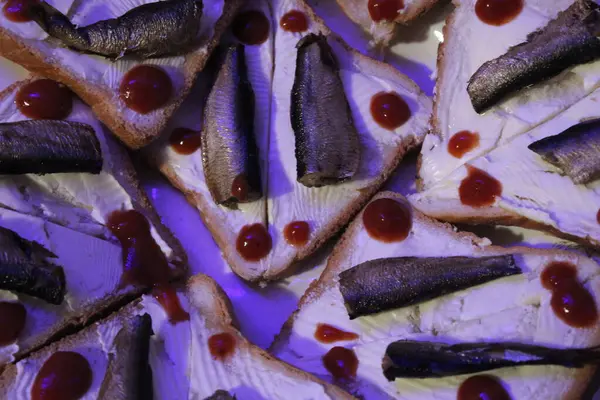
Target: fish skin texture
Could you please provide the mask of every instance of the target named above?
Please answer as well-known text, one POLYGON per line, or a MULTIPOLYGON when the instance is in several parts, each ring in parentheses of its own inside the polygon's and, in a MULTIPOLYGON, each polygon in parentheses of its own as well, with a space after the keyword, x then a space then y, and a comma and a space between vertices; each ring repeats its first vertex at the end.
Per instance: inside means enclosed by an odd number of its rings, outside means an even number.
POLYGON ((0 173, 5 175, 22 174, 76 173, 83 172, 98 174, 102 171, 103 160, 99 141, 93 128, 86 124, 68 121, 42 120, 30 120, 12 123, 0 123, 0 173))
POLYGON ((103 20, 87 26, 77 27, 66 16, 43 0, 32 8, 32 18, 43 30, 69 48, 80 52, 93 54, 115 59, 128 55, 140 59, 180 55, 190 52, 198 42, 203 5, 202 0, 168 0, 141 5, 114 19, 103 20))
POLYGON ((369 260, 339 274, 339 285, 350 319, 387 310, 400 308, 424 302, 438 297, 485 283, 497 279, 522 273, 521 269, 515 264, 513 255, 505 255, 478 258, 462 257, 430 258, 404 257, 369 260))
POLYGON ((530 86, 547 80, 574 66, 587 63, 600 58, 600 40, 596 35, 600 33, 600 6, 591 0, 577 0, 574 4, 541 29, 530 34, 525 42, 511 48, 503 55, 482 65, 469 80, 467 90, 476 113, 483 113, 509 95, 530 86))
POLYGON ((324 35, 309 34, 299 41, 294 84, 291 95, 291 121, 295 136, 295 151, 297 163, 297 181, 308 187, 319 187, 343 182, 352 178, 357 172, 360 161, 360 144, 350 108, 339 73, 338 62, 324 35))

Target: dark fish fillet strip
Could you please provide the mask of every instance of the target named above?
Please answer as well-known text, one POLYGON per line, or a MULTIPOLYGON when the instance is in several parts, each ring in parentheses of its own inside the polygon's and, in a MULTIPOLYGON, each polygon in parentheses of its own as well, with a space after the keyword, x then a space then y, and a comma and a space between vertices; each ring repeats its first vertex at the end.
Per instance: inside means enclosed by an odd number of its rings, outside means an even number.
POLYGON ((207 100, 204 115, 204 126, 201 136, 202 159, 207 185, 215 202, 225 206, 235 208, 237 204, 255 201, 262 197, 262 190, 259 159, 254 130, 254 92, 248 79, 244 46, 238 45, 227 48, 223 63, 207 100), (238 176, 247 184, 247 192, 245 198, 237 198, 232 189, 238 176))
POLYGON ((298 42, 295 78, 291 95, 291 121, 295 136, 295 151, 297 163, 297 181, 308 187, 319 187, 347 181, 355 175, 359 167, 361 150, 358 134, 355 127, 351 111, 339 73, 338 62, 325 36, 321 35, 309 34, 298 42))
POLYGON ((57 257, 36 242, 27 241, 11 230, 0 227, 0 289, 12 291, 42 299, 51 304, 60 305, 64 299, 66 288, 64 270, 60 267, 52 264, 46 259, 57 257))
POLYGON ((93 128, 86 124, 68 121, 42 120, 30 120, 12 123, 0 123, 0 174, 35 174, 68 173, 82 172, 96 174, 101 173, 103 161, 100 144, 93 128))
POLYGON ((467 88, 473 107, 477 113, 481 113, 498 103, 508 95, 530 86, 547 80, 574 66, 590 62, 600 57, 600 41, 597 36, 600 32, 600 6, 591 0, 577 0, 573 5, 561 13, 545 27, 530 34, 525 42, 511 48, 503 55, 482 65, 469 80, 467 88))
POLYGON ((401 257, 372 260, 358 265, 339 274, 339 285, 350 319, 377 313, 382 311, 404 307, 420 303, 448 294, 504 277, 523 273, 516 264, 512 255, 477 258, 461 257, 433 258, 401 257))
POLYGON ((477 373, 503 368, 530 365, 555 365, 570 368, 581 368, 589 364, 600 364, 600 346, 587 349, 559 349, 540 346, 515 343, 471 343, 452 345, 448 345, 437 343, 401 340, 390 344, 387 348, 382 364, 384 376, 390 381, 399 378, 436 378, 477 373))
POLYGON ((153 334, 150 314, 136 316, 126 322, 115 338, 115 352, 111 354, 108 368, 99 393, 99 400, 152 400, 153 396, 152 370, 149 361, 149 354, 150 338, 153 334))
POLYGON ((226 391, 222 390, 218 390, 211 396, 206 398, 205 400, 236 400, 236 397, 231 395, 226 391))
POLYGON ((570 177, 575 184, 586 184, 591 182, 600 178, 600 119, 595 119, 574 126, 557 135, 544 138, 529 145, 528 148, 541 156, 543 160, 553 165, 562 171, 566 175, 570 177))
POLYGON ((59 40, 66 46, 79 52, 95 54, 114 59, 127 55, 143 58, 183 55, 191 51, 198 43, 203 5, 202 0, 167 0, 142 5, 131 10, 117 18, 97 22, 87 26, 77 27, 62 13, 43 0, 31 8, 31 16, 36 23, 51 36, 59 40))

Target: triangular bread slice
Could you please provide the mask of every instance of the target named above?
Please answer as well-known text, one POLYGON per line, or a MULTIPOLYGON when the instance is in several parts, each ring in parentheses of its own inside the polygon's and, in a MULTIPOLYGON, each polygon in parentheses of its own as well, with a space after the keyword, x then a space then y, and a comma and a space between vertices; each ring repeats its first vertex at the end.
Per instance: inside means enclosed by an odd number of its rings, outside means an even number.
POLYGON ((483 156, 498 145, 502 144, 548 120, 586 96, 600 86, 600 60, 571 68, 551 80, 523 89, 481 114, 475 112, 467 92, 467 82, 482 64, 506 53, 509 48, 525 41, 529 34, 544 26, 561 12, 573 4, 575 0, 560 0, 549 3, 543 0, 525 1, 523 9, 516 18, 501 26, 488 25, 479 19, 475 11, 476 0, 455 1, 456 9, 448 18, 444 30, 444 41, 439 48, 438 56, 437 79, 432 120, 432 133, 428 135, 423 145, 419 173, 419 188, 424 189, 432 187, 462 165, 479 156, 483 156), (479 145, 459 158, 452 156, 448 151, 450 139, 456 134, 465 130, 477 133, 479 137, 479 145))
MULTIPOLYGON (((34 22, 14 23, 0 15, 0 54, 33 72, 59 81, 68 86, 87 103, 102 122, 126 144, 132 148, 139 148, 149 143, 157 137, 189 92, 196 78, 197 73, 203 69, 209 57, 242 1, 237 0, 204 1, 200 32, 201 42, 194 51, 183 56, 152 59, 140 61, 122 59, 115 62, 101 57, 77 53, 56 43, 34 22), (119 86, 126 72, 139 64, 149 64, 163 67, 173 82, 173 95, 164 107, 146 114, 140 114, 128 109, 119 97, 119 86)), ((73 24, 88 25, 98 21, 117 17, 138 6, 156 1, 154 0, 139 0, 92 2, 47 0, 50 4, 69 16, 73 24)))
MULTIPOLYGON (((351 49, 340 39, 333 35, 307 4, 298 0, 276 0, 247 4, 245 10, 257 9, 271 16, 271 37, 261 46, 246 46, 246 56, 252 82, 257 99, 255 131, 263 165, 262 176, 269 182, 263 200, 239 206, 239 210, 231 210, 214 204, 206 185, 200 150, 189 156, 178 155, 168 144, 169 129, 161 141, 151 148, 149 158, 188 198, 199 210, 233 271, 246 280, 261 281, 278 279, 286 274, 293 263, 308 256, 347 223, 350 219, 387 179, 406 153, 420 144, 427 131, 430 112, 430 101, 413 82, 392 67, 364 56, 351 49), (291 91, 296 63, 296 43, 309 32, 326 34, 340 65, 340 73, 362 145, 361 163, 357 175, 350 182, 321 188, 307 188, 296 181, 295 139, 290 120, 291 91), (373 120, 370 110, 371 97, 382 91, 395 91, 405 99, 413 115, 406 123, 394 131, 385 130, 373 120), (259 262, 246 262, 236 251, 236 239, 242 227, 254 223, 266 223, 274 245, 270 254, 259 262), (282 237, 285 226, 294 221, 307 221, 310 226, 310 240, 302 247, 293 247, 282 237), (285 31, 279 27, 280 17, 292 10, 299 10, 309 18, 308 31, 299 34, 285 31)), ((197 116, 202 105, 203 88, 198 88, 199 94, 192 94, 173 121, 170 130, 182 126, 200 131, 201 122, 197 116)))
POLYGON ((131 304, 111 316, 92 325, 80 332, 59 341, 6 368, 0 377, 0 398, 28 398, 35 377, 45 360, 57 351, 72 351, 80 353, 90 362, 93 373, 93 383, 83 399, 94 398, 116 399, 105 395, 111 379, 126 382, 136 375, 136 371, 107 374, 111 370, 111 363, 119 364, 119 358, 125 356, 123 342, 115 342, 123 327, 127 330, 132 318, 148 314, 151 318, 153 334, 150 341, 148 358, 152 373, 153 398, 159 400, 207 399, 219 390, 241 399, 353 399, 353 397, 339 388, 321 381, 310 375, 278 360, 263 350, 247 341, 236 328, 229 300, 220 287, 210 277, 198 275, 190 279, 186 292, 178 292, 178 298, 184 310, 190 314, 190 320, 171 323, 161 305, 151 296, 144 296, 142 300, 131 304), (233 340, 233 352, 222 359, 213 357, 209 349, 209 339, 215 335, 230 335, 233 340))
MULTIPOLYGON (((540 283, 540 273, 551 261, 566 261, 576 265, 579 279, 600 305, 600 269, 594 260, 575 252, 518 247, 504 248, 492 246, 488 240, 458 231, 450 225, 440 223, 412 209, 412 229, 406 239, 395 243, 384 243, 372 238, 364 228, 362 214, 352 223, 335 249, 325 270, 317 282, 313 283, 300 301, 298 309, 287 322, 272 348, 274 354, 287 362, 326 380, 332 380, 321 359, 333 346, 342 346, 353 350, 358 358, 357 378, 344 386, 353 394, 367 398, 399 398, 403 399, 442 398, 456 398, 456 391, 466 376, 438 379, 399 379, 389 383, 382 373, 382 358, 389 343, 402 339, 456 343, 461 342, 514 341, 561 347, 590 347, 600 344, 600 324, 584 329, 570 327, 555 315, 550 305, 551 293, 540 283), (438 257, 461 256, 478 257, 513 254, 523 274, 497 280, 420 304, 350 320, 339 287, 339 273, 363 262, 385 257, 438 257), (329 324, 339 329, 359 335, 358 339, 323 345, 314 338, 319 323, 329 324)), ((576 399, 582 394, 595 368, 569 369, 558 367, 535 366, 494 370, 486 373, 499 377, 515 400, 535 398, 554 399, 576 399)), ((410 209, 409 203, 400 195, 387 192, 377 195, 376 199, 386 198, 398 201, 410 209)))
POLYGON ((369 11, 369 1, 361 0, 336 0, 338 4, 345 14, 366 33, 373 37, 372 46, 387 46, 394 36, 396 25, 409 23, 414 20, 427 11, 436 4, 439 0, 400 0, 398 3, 402 5, 395 20, 391 21, 384 20, 378 21, 374 21, 369 11))

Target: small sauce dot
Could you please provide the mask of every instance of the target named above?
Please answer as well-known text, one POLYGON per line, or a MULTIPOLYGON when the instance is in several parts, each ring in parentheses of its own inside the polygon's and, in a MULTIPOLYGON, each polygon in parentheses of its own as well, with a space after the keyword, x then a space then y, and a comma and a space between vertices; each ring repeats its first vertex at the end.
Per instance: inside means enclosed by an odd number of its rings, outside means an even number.
POLYGON ((226 332, 213 335, 208 339, 208 344, 210 352, 214 359, 223 361, 232 355, 235 351, 236 342, 236 338, 231 334, 226 332))
POLYGON ((241 42, 247 45, 259 45, 263 43, 268 39, 270 27, 269 19, 260 11, 256 10, 250 10, 237 15, 232 24, 232 30, 235 37, 241 42))
POLYGON ((412 215, 411 210, 408 205, 389 198, 382 198, 371 202, 365 209, 363 213, 363 223, 370 236, 375 239, 384 242, 399 242, 406 239, 412 227, 412 215))
POLYGON ((323 356, 322 360, 325 367, 336 380, 347 380, 355 378, 359 362, 353 350, 337 346, 331 349, 323 356))
POLYGON ((198 150, 201 146, 201 136, 200 132, 185 128, 176 128, 171 134, 169 138, 169 142, 174 151, 182 155, 188 155, 192 154, 198 150))
POLYGON ((333 343, 340 341, 349 341, 358 339, 359 335, 355 333, 351 332, 347 332, 337 328, 328 324, 323 324, 321 323, 317 325, 315 333, 315 337, 319 342, 328 344, 333 343))
POLYGON ((284 229, 284 236, 286 240, 290 245, 295 246, 300 246, 304 245, 308 242, 310 234, 310 229, 309 224, 305 221, 295 221, 286 225, 284 229))
POLYGON ((281 28, 289 32, 298 33, 306 31, 308 28, 308 21, 305 14, 303 12, 296 10, 292 10, 287 13, 281 18, 280 23, 281 28))
POLYGON ((233 183, 232 181, 231 195, 236 198, 239 202, 243 202, 247 201, 250 188, 246 175, 240 174, 234 178, 233 183))
POLYGON ((30 10, 33 5, 37 3, 37 0, 8 0, 4 6, 3 9, 4 16, 11 22, 20 23, 28 22, 32 20, 30 10))
POLYGON ((395 92, 382 92, 372 96, 370 108, 373 119, 382 127, 389 130, 394 130, 405 124, 411 118, 411 110, 403 98, 395 92))
POLYGON ((21 303, 9 302, 0 302, 0 325, 2 328, 0 331, 0 346, 5 346, 15 342, 23 330, 25 325, 27 314, 25 307, 21 303))
POLYGON ((120 97, 127 107, 140 114, 147 114, 161 108, 167 104, 173 93, 173 87, 171 79, 167 73, 162 69, 151 65, 139 65, 128 71, 123 78, 120 87, 120 97))
POLYGON ((600 224, 600 210, 598 210, 596 217, 598 223, 600 224))
POLYGON ((25 85, 17 92, 15 102, 20 112, 27 117, 33 119, 44 119, 61 120, 67 118, 71 113, 73 105, 73 93, 65 86, 53 80, 47 79, 39 79, 25 85))
POLYGON ((236 247, 238 252, 246 261, 255 262, 259 261, 267 256, 270 252, 272 248, 272 239, 266 228, 261 224, 254 224, 252 225, 246 225, 241 229, 237 239, 236 247))
POLYGON ((92 382, 92 369, 87 359, 78 352, 56 352, 47 359, 36 376, 31 391, 31 396, 32 400, 74 400, 79 399, 85 395, 90 389, 92 382))
POLYGON ((511 397, 497 378, 487 375, 476 375, 465 380, 460 386, 457 395, 457 400, 511 400, 511 397))
POLYGON ((478 0, 475 6, 475 10, 476 14, 481 21, 487 24, 495 26, 500 26, 508 23, 515 19, 521 12, 524 6, 524 0, 478 0))
POLYGON ((368 9, 372 20, 376 22, 383 21, 394 21, 398 17, 400 10, 404 9, 404 4, 403 0, 369 0, 368 5, 368 9))
POLYGON ((174 325, 180 322, 188 321, 190 317, 189 313, 184 310, 181 304, 180 300, 174 287, 168 284, 161 284, 152 289, 152 295, 159 303, 165 311, 169 319, 169 322, 174 325))
POLYGON ((452 136, 449 142, 448 147, 448 152, 456 158, 461 158, 467 153, 479 146, 480 138, 478 133, 465 130, 457 133, 452 136))
POLYGON ((462 204, 469 206, 478 208, 479 207, 492 206, 495 202, 497 197, 502 194, 502 184, 497 180, 486 172, 475 167, 467 166, 468 176, 464 179, 462 181, 459 188, 459 194, 462 204))

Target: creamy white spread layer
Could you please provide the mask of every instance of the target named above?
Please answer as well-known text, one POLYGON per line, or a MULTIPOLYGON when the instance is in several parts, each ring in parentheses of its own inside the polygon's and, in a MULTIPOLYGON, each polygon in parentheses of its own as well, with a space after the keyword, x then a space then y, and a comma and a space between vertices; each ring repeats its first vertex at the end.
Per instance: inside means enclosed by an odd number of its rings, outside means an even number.
MULTIPOLYGON (((593 330, 572 328, 564 323, 554 314, 550 306, 551 293, 542 286, 538 275, 550 261, 569 261, 577 265, 579 278, 592 293, 600 293, 600 271, 594 260, 572 253, 553 254, 533 251, 531 255, 518 254, 515 259, 525 274, 498 280, 414 306, 392 310, 350 321, 336 279, 324 288, 322 294, 314 294, 300 310, 295 320, 289 340, 274 352, 285 361, 325 379, 333 380, 320 358, 335 345, 353 349, 359 361, 356 382, 349 387, 352 391, 367 398, 432 399, 455 399, 458 386, 466 377, 442 379, 400 379, 389 383, 383 376, 381 362, 388 344, 396 340, 405 339, 440 342, 511 341, 535 343, 560 347, 587 347, 593 330), (318 323, 323 323, 360 335, 358 340, 323 344, 314 338, 318 323)), ((345 243, 347 256, 342 257, 340 271, 372 259, 405 256, 427 257, 444 256, 482 256, 486 246, 477 247, 467 238, 457 238, 453 232, 429 227, 416 221, 409 237, 401 243, 387 244, 374 240, 362 229, 345 243)), ((497 370, 489 372, 501 378, 515 399, 530 399, 533 394, 546 399, 561 399, 562 389, 577 376, 578 371, 555 367, 528 367, 497 370)))

